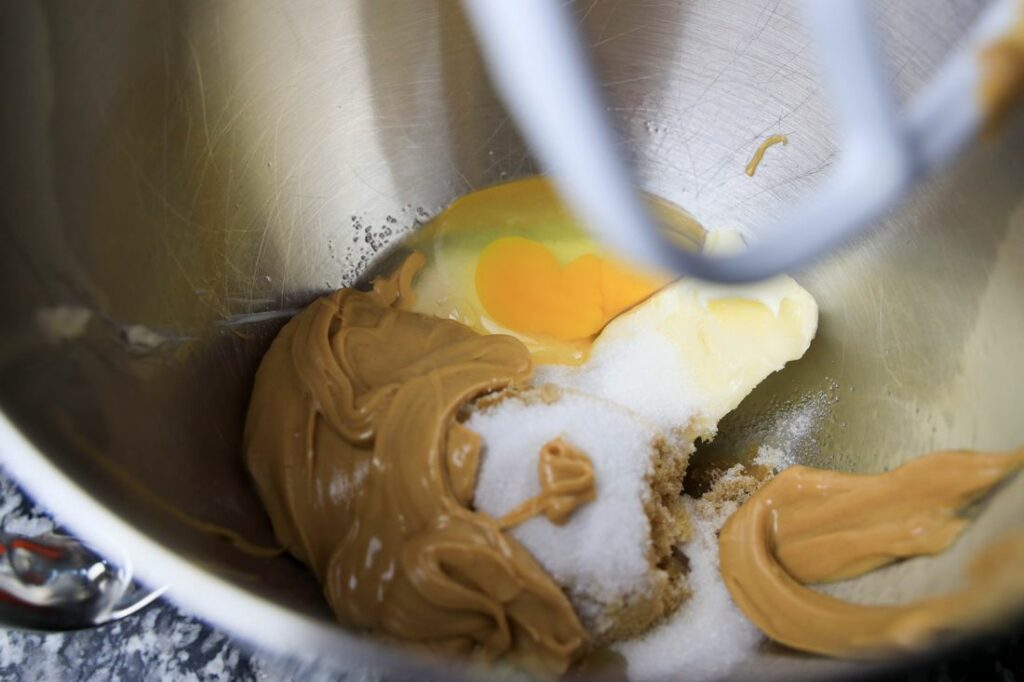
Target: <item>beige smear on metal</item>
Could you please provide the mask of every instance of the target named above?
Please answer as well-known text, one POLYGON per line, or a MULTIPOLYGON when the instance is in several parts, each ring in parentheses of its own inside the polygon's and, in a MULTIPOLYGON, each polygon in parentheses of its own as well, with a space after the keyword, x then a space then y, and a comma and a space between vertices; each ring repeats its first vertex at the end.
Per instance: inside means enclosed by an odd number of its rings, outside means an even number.
POLYGON ((771 136, 764 140, 755 152, 745 168, 746 176, 753 177, 763 158, 768 148, 777 144, 788 145, 788 137, 783 134, 777 134, 771 136))

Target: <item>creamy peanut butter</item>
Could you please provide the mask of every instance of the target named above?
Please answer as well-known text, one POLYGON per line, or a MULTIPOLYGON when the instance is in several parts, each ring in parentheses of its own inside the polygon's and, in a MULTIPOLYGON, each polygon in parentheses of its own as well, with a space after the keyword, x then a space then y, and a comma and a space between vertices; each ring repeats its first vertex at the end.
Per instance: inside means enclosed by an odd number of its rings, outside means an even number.
POLYGON ((919 458, 891 472, 875 475, 856 475, 797 466, 785 470, 747 501, 726 523, 719 538, 721 574, 739 608, 771 639, 801 650, 836 656, 866 656, 921 646, 942 631, 985 623, 1016 605, 1024 596, 1024 573, 1019 569, 1024 556, 1024 537, 1014 537, 977 557, 971 568, 972 584, 961 592, 899 606, 865 606, 848 603, 805 587, 805 583, 834 581, 856 576, 899 559, 941 552, 953 542, 968 523, 956 513, 1024 464, 1023 449, 1007 454, 984 454, 965 451, 941 452, 919 458))
POLYGON ((763 158, 768 148, 777 144, 788 145, 788 137, 783 134, 775 134, 765 139, 755 151, 752 157, 745 168, 745 172, 748 177, 753 177, 763 158))
MULTIPOLYGON (((470 509, 480 457, 480 437, 456 421, 456 413, 467 401, 483 393, 525 383, 533 373, 529 353, 520 341, 507 336, 482 336, 460 324, 401 309, 411 304, 410 280, 422 261, 413 257, 391 278, 379 280, 370 294, 346 289, 317 300, 282 328, 259 368, 247 419, 245 441, 247 461, 280 543, 313 570, 338 618, 352 626, 443 651, 490 660, 504 657, 528 666, 561 672, 580 654, 588 638, 566 596, 525 549, 502 531, 499 521, 470 509)), ((537 510, 559 519, 587 496, 585 457, 556 442, 541 453, 541 475, 547 493, 537 510)))
POLYGON ((1024 92, 1024 1, 1017 2, 1018 19, 1004 36, 984 48, 980 55, 980 65, 982 73, 979 96, 990 127, 999 125, 1024 92))
POLYGON ((502 528, 511 528, 542 512, 553 524, 564 525, 577 507, 596 498, 596 492, 593 466, 586 454, 568 444, 560 437, 542 446, 538 462, 538 472, 542 489, 540 494, 528 500, 497 521, 502 528))

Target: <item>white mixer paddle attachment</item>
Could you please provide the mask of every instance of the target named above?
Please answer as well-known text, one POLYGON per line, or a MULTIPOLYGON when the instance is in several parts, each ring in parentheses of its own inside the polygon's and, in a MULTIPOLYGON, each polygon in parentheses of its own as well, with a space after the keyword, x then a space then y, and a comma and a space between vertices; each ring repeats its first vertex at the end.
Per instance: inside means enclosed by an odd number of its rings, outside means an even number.
POLYGON ((533 150, 572 209, 593 233, 627 257, 650 265, 721 282, 757 281, 805 265, 870 227, 905 194, 915 180, 947 163, 982 129, 990 117, 1018 94, 1020 78, 1006 78, 1005 68, 1024 70, 1024 0, 995 0, 986 9, 962 45, 902 112, 898 112, 888 87, 888 78, 874 39, 874 22, 869 4, 863 0, 803 0, 804 16, 815 40, 821 71, 838 126, 840 150, 831 175, 818 191, 788 211, 773 225, 754 230, 758 237, 747 250, 733 255, 709 256, 684 250, 663 237, 635 187, 633 171, 619 152, 618 139, 576 28, 571 7, 559 0, 463 0, 494 83, 533 150), (999 45, 1017 49, 994 70, 990 56, 999 45))

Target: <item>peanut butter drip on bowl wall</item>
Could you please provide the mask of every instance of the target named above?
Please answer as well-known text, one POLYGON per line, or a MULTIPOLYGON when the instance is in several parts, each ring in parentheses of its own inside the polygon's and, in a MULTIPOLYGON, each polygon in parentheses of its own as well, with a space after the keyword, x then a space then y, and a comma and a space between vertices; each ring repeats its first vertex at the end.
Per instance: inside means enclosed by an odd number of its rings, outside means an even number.
POLYGON ((767 149, 777 144, 788 145, 788 136, 781 134, 776 134, 770 136, 763 141, 755 151, 750 160, 745 168, 745 173, 749 178, 754 176, 764 157, 767 149))
POLYGON ((738 607, 771 639, 797 649, 832 656, 867 657, 922 647, 944 632, 987 625, 1021 605, 1024 595, 1024 536, 1011 536, 977 556, 970 567, 970 585, 959 592, 899 606, 861 606, 833 598, 804 585, 851 578, 902 558, 939 553, 952 544, 969 522, 956 513, 1024 464, 1024 450, 1006 454, 986 454, 963 451, 941 452, 919 458, 891 472, 875 475, 857 475, 797 466, 785 470, 747 501, 726 523, 719 538, 721 574, 738 607))
POLYGON ((981 71, 979 97, 984 113, 988 118, 988 126, 990 130, 999 126, 1024 94, 1024 0, 1020 0, 1016 3, 1017 19, 1006 34, 983 49, 979 57, 979 67, 981 71))
POLYGON ((395 275, 377 282, 371 294, 345 289, 315 301, 282 329, 258 369, 245 430, 246 459, 281 544, 314 571, 335 614, 349 626, 445 652, 489 661, 503 659, 538 670, 562 672, 582 653, 587 636, 564 593, 520 544, 505 534, 496 520, 470 509, 480 456, 480 437, 454 420, 464 403, 483 393, 526 383, 533 372, 529 353, 522 343, 505 335, 482 336, 459 323, 410 312, 412 276, 422 260, 413 255, 395 275))

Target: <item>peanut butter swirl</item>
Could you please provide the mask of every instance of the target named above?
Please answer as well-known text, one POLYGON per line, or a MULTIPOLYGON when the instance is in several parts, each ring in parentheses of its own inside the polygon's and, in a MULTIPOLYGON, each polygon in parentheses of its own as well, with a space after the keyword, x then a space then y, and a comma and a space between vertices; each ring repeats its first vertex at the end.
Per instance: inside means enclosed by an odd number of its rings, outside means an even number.
POLYGON ((1014 536, 977 556, 971 567, 972 584, 961 592, 899 606, 865 606, 848 603, 805 587, 804 583, 833 581, 853 577, 902 558, 943 552, 958 536, 968 523, 956 512, 1024 464, 1024 449, 1008 454, 984 454, 965 451, 940 452, 917 459, 893 471, 877 475, 856 475, 797 466, 784 471, 746 502, 725 524, 719 540, 721 574, 733 597, 745 614, 772 639, 798 649, 828 655, 860 657, 919 647, 943 631, 982 625, 1019 605, 1024 596, 1024 537, 1014 536))
POLYGON ((586 634, 565 595, 522 545, 503 533, 496 519, 470 509, 480 456, 480 437, 454 420, 459 407, 479 394, 527 382, 532 373, 531 357, 521 342, 505 335, 482 336, 460 324, 402 310, 410 301, 409 282, 421 262, 411 258, 395 276, 378 282, 371 294, 344 289, 316 301, 283 328, 259 367, 247 419, 245 441, 247 462, 281 544, 314 571, 335 614, 348 625, 440 650, 491 660, 503 658, 554 672, 564 672, 585 646, 586 634))
POLYGON ((558 438, 542 446, 538 462, 538 473, 542 489, 540 494, 526 501, 500 518, 497 523, 503 528, 511 528, 542 512, 555 525, 565 525, 577 507, 596 498, 595 480, 592 462, 586 454, 570 445, 563 438, 558 438))

